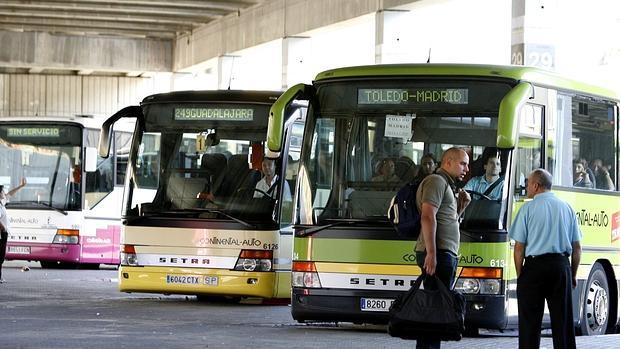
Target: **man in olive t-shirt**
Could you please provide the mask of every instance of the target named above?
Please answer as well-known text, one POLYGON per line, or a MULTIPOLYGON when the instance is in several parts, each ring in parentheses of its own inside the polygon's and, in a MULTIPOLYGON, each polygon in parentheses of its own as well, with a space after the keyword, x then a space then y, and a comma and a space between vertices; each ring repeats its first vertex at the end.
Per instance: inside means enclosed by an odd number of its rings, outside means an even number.
MULTIPOLYGON (((435 174, 427 176, 420 185, 416 194, 416 203, 421 214, 421 231, 416 246, 416 256, 418 265, 429 275, 436 275, 448 288, 452 287, 457 265, 457 257, 460 239, 459 224, 459 217, 471 200, 469 194, 462 189, 456 190, 455 181, 461 180, 469 170, 469 155, 462 149, 454 147, 444 152, 440 167, 435 174)), ((436 340, 418 340, 415 348, 440 348, 440 342, 436 340)), ((437 287, 432 280, 425 281, 423 286, 427 289, 433 289, 437 287)))

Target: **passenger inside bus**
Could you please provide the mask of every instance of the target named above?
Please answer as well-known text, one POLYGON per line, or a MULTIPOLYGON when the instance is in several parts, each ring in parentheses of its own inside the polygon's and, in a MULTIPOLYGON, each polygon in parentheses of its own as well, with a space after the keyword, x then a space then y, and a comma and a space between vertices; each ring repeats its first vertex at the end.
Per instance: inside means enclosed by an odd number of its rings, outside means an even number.
POLYGON ((464 187, 464 189, 473 192, 472 199, 479 199, 483 197, 480 194, 487 196, 492 200, 500 200, 503 190, 504 178, 500 176, 501 168, 501 162, 497 155, 491 155, 486 160, 483 166, 485 173, 479 176, 474 177, 469 180, 464 187))
POLYGON ((417 173, 418 169, 416 165, 412 159, 407 156, 401 156, 396 160, 395 165, 395 173, 399 178, 401 182, 409 183, 413 180, 417 173))
POLYGON ((596 159, 591 163, 593 164, 595 180, 596 180, 596 188, 604 190, 614 190, 615 186, 610 174, 611 166, 609 165, 605 165, 601 159, 596 159))
POLYGON ((582 160, 578 160, 574 162, 573 186, 577 187, 586 188, 594 188, 595 186, 590 177, 582 160))
POLYGON ((401 179, 395 174, 395 166, 394 161, 388 158, 385 158, 378 163, 377 168, 377 176, 372 177, 371 181, 376 182, 397 182, 401 179))
POLYGON ((582 163, 585 170, 588 175, 589 178, 591 183, 592 183, 592 188, 595 188, 596 186, 596 180, 595 175, 593 171, 589 166, 589 163, 586 158, 581 157, 578 161, 578 162, 582 163))
POLYGON ((414 179, 414 182, 420 182, 427 176, 434 173, 437 167, 437 162, 435 156, 431 153, 427 153, 422 156, 420 163, 420 167, 414 179))

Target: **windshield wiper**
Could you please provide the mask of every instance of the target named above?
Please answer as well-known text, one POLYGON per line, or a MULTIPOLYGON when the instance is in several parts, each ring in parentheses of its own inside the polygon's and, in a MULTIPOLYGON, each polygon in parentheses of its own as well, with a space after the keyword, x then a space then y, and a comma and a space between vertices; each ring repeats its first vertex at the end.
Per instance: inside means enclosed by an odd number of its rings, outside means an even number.
POLYGON ((190 208, 181 210, 163 211, 158 213, 186 214, 191 213, 204 213, 202 212, 219 214, 241 224, 247 228, 256 229, 256 226, 252 224, 242 220, 222 211, 217 209, 203 208, 190 208))
POLYGON ((312 235, 318 232, 335 226, 348 225, 355 225, 365 223, 375 223, 384 222, 381 220, 357 219, 325 219, 325 221, 331 221, 333 222, 325 225, 317 226, 300 232, 296 235, 303 237, 312 235))
POLYGON ((45 202, 33 201, 19 201, 17 202, 11 202, 7 203, 7 207, 14 206, 25 206, 33 204, 45 207, 63 214, 63 215, 67 215, 68 214, 65 210, 55 207, 50 204, 45 202))

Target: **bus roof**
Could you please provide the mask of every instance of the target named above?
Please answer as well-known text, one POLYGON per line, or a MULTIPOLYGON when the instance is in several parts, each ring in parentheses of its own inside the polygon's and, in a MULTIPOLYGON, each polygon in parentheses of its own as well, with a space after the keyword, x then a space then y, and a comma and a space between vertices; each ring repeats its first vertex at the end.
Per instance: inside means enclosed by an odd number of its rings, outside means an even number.
POLYGON ((536 85, 566 89, 618 100, 619 96, 615 91, 564 77, 557 73, 542 69, 522 66, 483 65, 465 64, 392 64, 388 65, 377 65, 348 67, 329 70, 319 73, 314 80, 318 82, 334 79, 369 77, 419 76, 452 76, 498 78, 510 79, 519 82, 530 82, 536 85))
POLYGON ((22 116, 4 117, 0 118, 0 123, 5 122, 30 123, 48 123, 52 124, 65 123, 80 125, 87 128, 91 128, 96 129, 100 128, 102 123, 105 120, 101 118, 96 118, 89 116, 85 116, 77 115, 75 116, 22 116))
POLYGON ((140 105, 162 103, 242 103, 265 104, 269 105, 273 104, 282 93, 281 91, 261 91, 223 90, 205 90, 201 91, 179 91, 150 95, 143 99, 140 105))

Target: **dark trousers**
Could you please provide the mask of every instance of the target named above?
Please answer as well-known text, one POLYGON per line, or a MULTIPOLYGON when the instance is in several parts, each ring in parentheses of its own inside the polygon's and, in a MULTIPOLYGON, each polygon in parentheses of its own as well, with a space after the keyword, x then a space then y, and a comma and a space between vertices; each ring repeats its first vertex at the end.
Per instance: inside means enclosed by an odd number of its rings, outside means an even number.
POLYGON ((570 264, 567 257, 557 254, 526 258, 521 274, 518 279, 517 284, 518 313, 519 321, 519 349, 525 349, 540 348, 541 329, 545 300, 549 309, 554 349, 576 348, 572 306, 572 280, 570 264))
POLYGON ((8 238, 8 232, 4 231, 1 231, 0 234, 0 280, 2 277, 2 265, 4 261, 6 253, 6 249, 8 238))
MULTIPOLYGON (((456 255, 451 252, 444 250, 438 250, 436 255, 437 261, 436 271, 435 271, 437 278, 443 282, 450 290, 454 281, 458 261, 456 255)), ((424 340, 420 339, 416 341, 416 349, 440 349, 440 341, 436 340, 424 340)), ((426 252, 416 252, 417 265, 423 268, 426 252)), ((434 280, 424 280, 424 288, 430 290, 436 290, 437 286, 434 280)))

